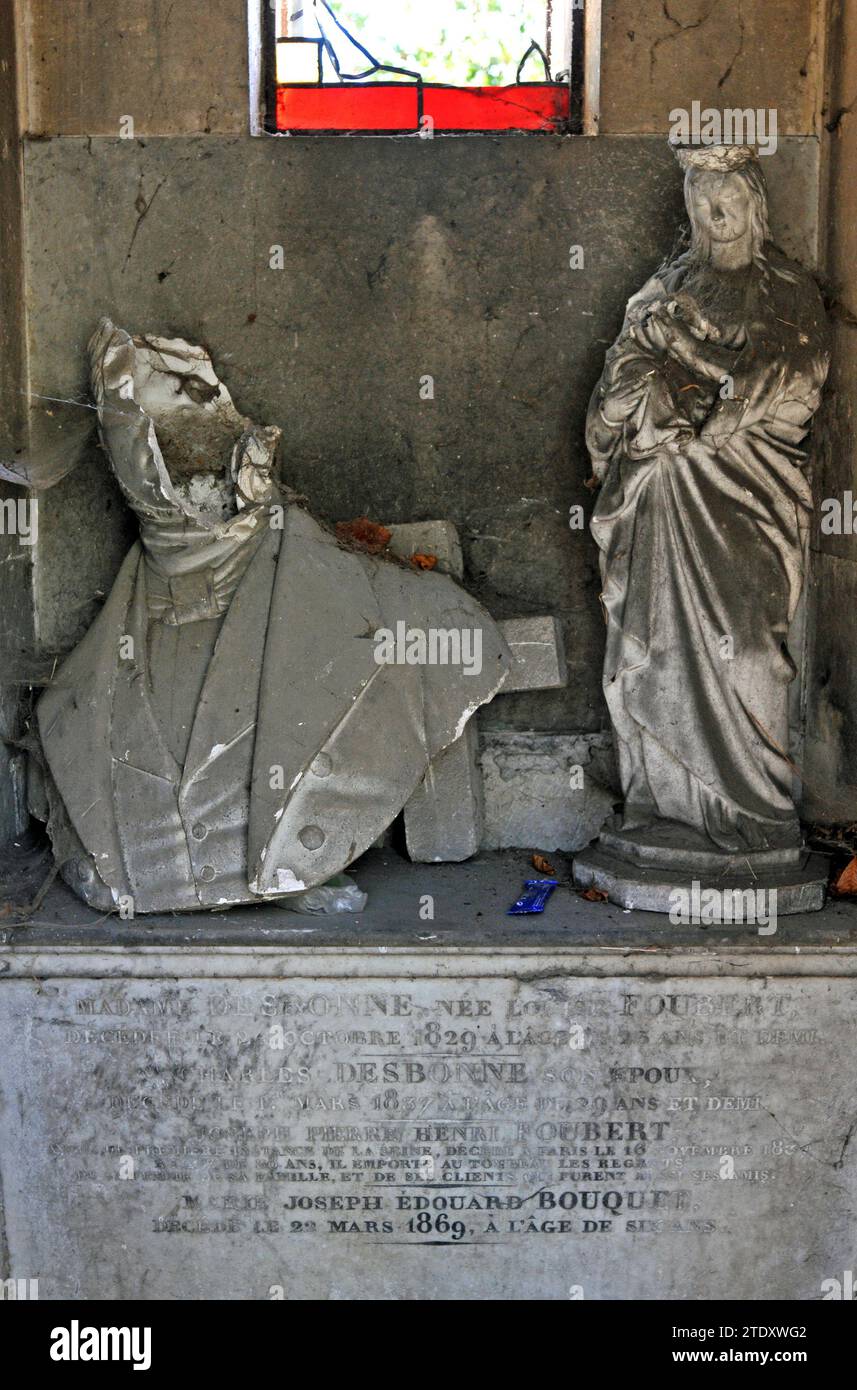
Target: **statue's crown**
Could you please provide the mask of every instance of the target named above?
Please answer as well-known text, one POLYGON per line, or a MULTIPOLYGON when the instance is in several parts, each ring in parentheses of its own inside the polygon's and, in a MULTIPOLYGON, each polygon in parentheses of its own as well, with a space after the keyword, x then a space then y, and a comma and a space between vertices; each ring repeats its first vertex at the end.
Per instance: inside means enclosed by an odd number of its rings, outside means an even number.
POLYGON ((720 172, 729 172, 757 159, 756 152, 751 146, 741 145, 696 144, 698 145, 673 145, 674 152, 683 170, 695 168, 720 172))

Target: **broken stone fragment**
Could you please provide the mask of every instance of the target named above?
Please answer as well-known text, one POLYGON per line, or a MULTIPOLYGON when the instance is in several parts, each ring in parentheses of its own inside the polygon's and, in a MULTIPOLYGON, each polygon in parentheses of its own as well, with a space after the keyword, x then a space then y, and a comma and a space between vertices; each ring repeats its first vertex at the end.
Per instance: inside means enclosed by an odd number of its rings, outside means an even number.
POLYGON ((501 620, 498 624, 513 655, 513 663, 501 693, 510 693, 518 691, 560 688, 567 684, 567 673, 562 633, 558 620, 552 616, 501 620))
POLYGON ((457 527, 448 520, 429 521, 390 525, 391 536, 389 550, 400 559, 409 560, 417 553, 436 557, 438 572, 446 573, 459 580, 463 578, 464 567, 462 550, 457 527))
POLYGON ((477 763, 477 737, 475 725, 471 720, 460 738, 435 759, 422 783, 405 807, 404 816, 407 847, 411 859, 418 862, 460 862, 477 853, 481 845, 483 828, 483 802, 482 779, 477 763))
POLYGON ((485 797, 485 822, 482 845, 486 849, 518 848, 536 843, 547 852, 560 851, 575 852, 591 842, 613 812, 616 795, 610 788, 616 777, 610 735, 559 735, 531 733, 484 732, 481 736, 480 764, 485 797))

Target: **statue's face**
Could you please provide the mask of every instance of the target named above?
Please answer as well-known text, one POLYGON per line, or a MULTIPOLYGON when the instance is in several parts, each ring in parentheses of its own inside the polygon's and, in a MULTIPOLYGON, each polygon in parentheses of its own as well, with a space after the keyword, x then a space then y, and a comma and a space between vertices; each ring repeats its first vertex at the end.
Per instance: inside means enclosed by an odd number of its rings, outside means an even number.
POLYGON ((237 411, 226 388, 217 377, 204 349, 160 339, 138 340, 135 364, 135 398, 154 423, 159 446, 167 469, 174 482, 197 473, 225 474, 228 470, 232 449, 249 423, 237 411))
POLYGON ((734 172, 701 171, 691 180, 688 190, 688 211, 694 223, 712 243, 725 244, 739 242, 750 236, 752 224, 752 203, 750 193, 743 179, 734 172))
POLYGON ((237 410, 225 385, 218 378, 206 350, 180 339, 134 338, 133 397, 154 426, 158 452, 177 495, 196 510, 226 517, 245 506, 270 500, 273 486, 272 472, 281 431, 276 426, 257 426, 237 410))

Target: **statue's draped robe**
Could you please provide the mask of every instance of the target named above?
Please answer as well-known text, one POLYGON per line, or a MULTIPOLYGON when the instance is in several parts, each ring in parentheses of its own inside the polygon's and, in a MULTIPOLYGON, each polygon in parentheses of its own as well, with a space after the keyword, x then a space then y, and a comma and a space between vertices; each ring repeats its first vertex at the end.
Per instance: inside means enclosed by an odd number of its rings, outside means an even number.
POLYGON ((590 406, 586 435, 596 474, 603 480, 591 526, 600 551, 607 631, 604 688, 613 724, 625 801, 626 831, 668 821, 700 833, 726 852, 783 847, 799 842, 788 749, 788 686, 796 671, 785 641, 802 587, 811 494, 799 445, 817 408, 828 365, 825 316, 819 293, 809 276, 771 249, 767 273, 755 265, 746 274, 745 314, 734 335, 733 399, 632 338, 630 328, 654 301, 668 299, 686 284, 693 266, 689 255, 672 262, 630 302, 623 331, 611 350, 590 406), (682 449, 695 433, 692 459, 682 449))

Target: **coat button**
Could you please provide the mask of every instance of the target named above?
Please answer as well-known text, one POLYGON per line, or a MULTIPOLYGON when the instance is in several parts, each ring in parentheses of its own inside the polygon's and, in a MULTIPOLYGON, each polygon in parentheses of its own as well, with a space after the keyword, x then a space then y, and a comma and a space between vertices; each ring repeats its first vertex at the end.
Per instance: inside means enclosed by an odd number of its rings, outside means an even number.
POLYGON ((316 777, 325 778, 329 776, 332 770, 332 760, 330 756, 325 753, 319 753, 313 760, 310 766, 310 770, 316 777))
POLYGON ((300 831, 298 837, 302 845, 309 850, 318 850, 324 842, 326 837, 321 828, 315 825, 308 825, 300 831))
POLYGON ((197 840, 203 840, 208 833, 208 827, 203 823, 200 822, 193 825, 191 835, 197 840))
POLYGON ((212 866, 206 865, 201 870, 200 876, 203 881, 210 882, 216 877, 216 871, 212 866))

